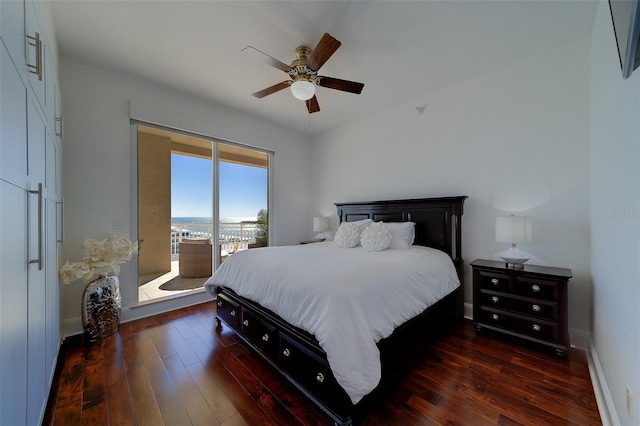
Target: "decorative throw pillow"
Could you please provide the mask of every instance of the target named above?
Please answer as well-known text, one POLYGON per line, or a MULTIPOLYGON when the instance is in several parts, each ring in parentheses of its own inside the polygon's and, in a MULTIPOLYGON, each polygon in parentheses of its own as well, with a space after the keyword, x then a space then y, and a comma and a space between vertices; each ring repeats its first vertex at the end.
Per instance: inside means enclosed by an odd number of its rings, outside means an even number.
POLYGON ((413 244, 415 237, 415 222, 389 222, 385 224, 392 236, 392 239, 389 248, 398 249, 408 249, 413 244))
POLYGON ((350 222, 343 222, 339 227, 334 237, 334 244, 341 248, 353 248, 359 243, 361 230, 357 224, 350 222))
POLYGON ((392 240, 392 236, 385 224, 381 222, 369 224, 362 232, 361 237, 361 242, 363 249, 370 252, 387 250, 392 240))

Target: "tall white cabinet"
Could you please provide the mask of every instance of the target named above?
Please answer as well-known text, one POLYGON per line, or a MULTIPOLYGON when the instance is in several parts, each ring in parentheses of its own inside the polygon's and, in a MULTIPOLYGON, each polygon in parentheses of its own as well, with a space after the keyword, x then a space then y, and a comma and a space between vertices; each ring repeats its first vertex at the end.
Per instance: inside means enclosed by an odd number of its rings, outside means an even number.
POLYGON ((57 273, 60 262, 58 254, 62 240, 62 121, 60 97, 51 49, 45 29, 40 24, 48 11, 41 9, 41 5, 30 0, 0 0, 0 289, 0 425, 41 425, 54 372, 61 341, 61 290, 57 273))

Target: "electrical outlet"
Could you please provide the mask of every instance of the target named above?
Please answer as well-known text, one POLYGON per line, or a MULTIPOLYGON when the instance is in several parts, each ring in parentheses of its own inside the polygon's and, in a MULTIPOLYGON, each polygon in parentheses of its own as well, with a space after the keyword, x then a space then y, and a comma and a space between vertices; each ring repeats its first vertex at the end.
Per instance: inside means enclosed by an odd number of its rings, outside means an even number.
POLYGON ((626 406, 628 415, 630 419, 633 419, 633 395, 628 385, 626 388, 626 406))
POLYGON ((113 229, 122 229, 122 220, 118 219, 114 219, 113 222, 113 229))

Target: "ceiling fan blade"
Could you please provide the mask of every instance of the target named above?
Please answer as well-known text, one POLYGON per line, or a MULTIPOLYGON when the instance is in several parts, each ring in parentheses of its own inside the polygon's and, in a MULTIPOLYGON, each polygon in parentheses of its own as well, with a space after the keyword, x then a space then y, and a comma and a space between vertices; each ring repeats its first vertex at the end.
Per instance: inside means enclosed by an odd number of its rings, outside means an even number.
POLYGON ((257 98, 262 98, 268 95, 269 95, 286 88, 290 86, 292 82, 291 80, 288 80, 269 87, 257 92, 253 93, 252 95, 257 98))
POLYGON ((344 91, 357 94, 360 94, 363 89, 364 85, 363 83, 354 82, 330 77, 318 76, 316 81, 318 85, 324 87, 332 89, 344 91))
POLYGON ((288 73, 291 68, 291 66, 284 63, 250 46, 245 47, 242 51, 247 53, 261 61, 262 61, 270 65, 283 71, 288 73))
POLYGON ((312 98, 306 101, 305 102, 306 105, 309 113, 313 113, 321 111, 320 110, 319 104, 316 96, 314 95, 312 98))
POLYGON ((341 42, 336 39, 327 33, 325 33, 307 60, 307 67, 314 71, 318 71, 322 66, 337 50, 341 46, 341 42))

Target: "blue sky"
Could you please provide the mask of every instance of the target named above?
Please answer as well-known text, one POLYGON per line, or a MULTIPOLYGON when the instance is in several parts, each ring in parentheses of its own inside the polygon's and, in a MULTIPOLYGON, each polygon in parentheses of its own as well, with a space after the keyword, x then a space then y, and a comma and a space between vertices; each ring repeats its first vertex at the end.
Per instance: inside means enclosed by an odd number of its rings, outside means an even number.
MULTIPOLYGON (((212 160, 172 154, 172 217, 212 217, 212 160)), ((255 219, 259 209, 267 209, 267 170, 262 168, 239 165, 225 162, 220 162, 220 217, 224 219, 232 218, 255 219)))

